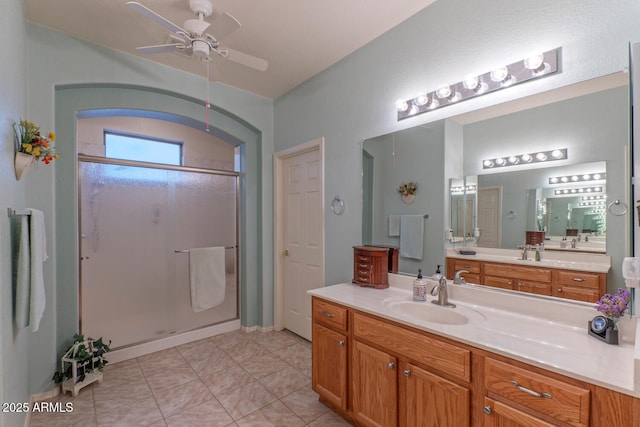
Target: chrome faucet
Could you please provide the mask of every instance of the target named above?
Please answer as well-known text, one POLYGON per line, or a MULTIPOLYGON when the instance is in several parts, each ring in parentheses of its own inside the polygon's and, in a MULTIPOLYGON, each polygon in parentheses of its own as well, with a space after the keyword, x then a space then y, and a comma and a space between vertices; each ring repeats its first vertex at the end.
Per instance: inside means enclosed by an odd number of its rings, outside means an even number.
POLYGON ((531 247, 527 244, 520 246, 519 249, 522 249, 521 259, 523 260, 527 260, 528 258, 528 252, 530 248, 531 247))
POLYGON ((576 248, 576 244, 577 240, 574 238, 573 240, 572 238, 571 244, 571 248, 576 248))
POLYGON ((453 284, 464 284, 467 282, 466 281, 462 275, 464 273, 470 273, 466 270, 459 270, 455 272, 455 273, 453 281, 453 284))
POLYGON ((437 301, 432 299, 431 303, 446 307, 455 308, 455 304, 449 303, 448 299, 447 280, 443 275, 439 280, 438 284, 433 287, 431 291, 431 295, 435 297, 436 293, 438 297, 437 301))

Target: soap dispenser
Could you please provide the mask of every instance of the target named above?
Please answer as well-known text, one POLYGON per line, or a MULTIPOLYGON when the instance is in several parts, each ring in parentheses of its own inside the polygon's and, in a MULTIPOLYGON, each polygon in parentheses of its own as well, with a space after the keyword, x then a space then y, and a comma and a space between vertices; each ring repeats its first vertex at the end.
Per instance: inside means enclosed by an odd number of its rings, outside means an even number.
POLYGON ((437 265, 437 268, 435 273, 432 277, 433 280, 439 281, 442 276, 441 269, 441 265, 437 265))
POLYGON ((426 290, 427 284, 423 277, 420 269, 419 268, 417 278, 413 282, 413 300, 418 301, 426 301, 426 295, 427 291, 426 290))

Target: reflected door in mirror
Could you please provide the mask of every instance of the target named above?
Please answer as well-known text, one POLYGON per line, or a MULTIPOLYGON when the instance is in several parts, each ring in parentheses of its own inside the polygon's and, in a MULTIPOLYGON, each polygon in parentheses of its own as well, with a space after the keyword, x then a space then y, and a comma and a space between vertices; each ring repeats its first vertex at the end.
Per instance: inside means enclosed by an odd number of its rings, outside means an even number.
POLYGON ((478 241, 478 246, 485 247, 499 248, 501 239, 501 190, 498 186, 493 188, 477 189, 478 216, 478 227, 481 231, 480 237, 478 241))

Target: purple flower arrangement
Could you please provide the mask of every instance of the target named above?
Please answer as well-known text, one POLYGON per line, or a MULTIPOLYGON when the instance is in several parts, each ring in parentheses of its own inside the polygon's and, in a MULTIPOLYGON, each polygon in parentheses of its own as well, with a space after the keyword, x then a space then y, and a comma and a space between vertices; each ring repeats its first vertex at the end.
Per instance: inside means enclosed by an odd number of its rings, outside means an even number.
POLYGON ((630 295, 629 291, 625 289, 619 288, 616 294, 606 294, 602 296, 595 306, 596 310, 600 312, 607 317, 616 319, 624 315, 629 303, 630 295))

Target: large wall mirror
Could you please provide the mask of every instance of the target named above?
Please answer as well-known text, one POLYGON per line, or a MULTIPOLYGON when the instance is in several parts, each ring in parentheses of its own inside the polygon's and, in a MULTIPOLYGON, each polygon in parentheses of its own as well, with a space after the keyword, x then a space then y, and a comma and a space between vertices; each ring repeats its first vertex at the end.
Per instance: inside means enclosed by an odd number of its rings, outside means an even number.
POLYGON ((508 103, 364 141, 363 210, 363 244, 399 245, 399 238, 389 235, 389 215, 429 213, 424 230, 424 253, 422 259, 400 258, 399 272, 413 275, 419 268, 431 275, 436 264, 443 264, 446 247, 481 246, 514 249, 525 243, 527 231, 546 231, 546 247, 551 251, 566 235, 570 246, 575 229, 581 236, 576 249, 611 256, 612 268, 607 281, 611 291, 624 282, 620 271, 623 258, 629 255, 631 246, 630 214, 617 215, 607 211, 606 206, 616 199, 629 206, 630 200, 629 143, 630 121, 628 73, 619 73, 542 93, 508 103), (567 159, 532 164, 484 168, 482 160, 556 149, 567 149, 567 159), (405 181, 416 181, 420 184, 416 201, 411 205, 404 204, 397 193, 397 186, 405 181), (589 187, 601 187, 601 191, 590 191, 585 195, 576 188, 588 186, 584 178, 550 185, 551 178, 595 175, 599 178, 589 183, 589 187), (489 189, 498 189, 500 194, 490 209, 479 207, 489 189), (554 194, 565 189, 568 193, 554 194))

